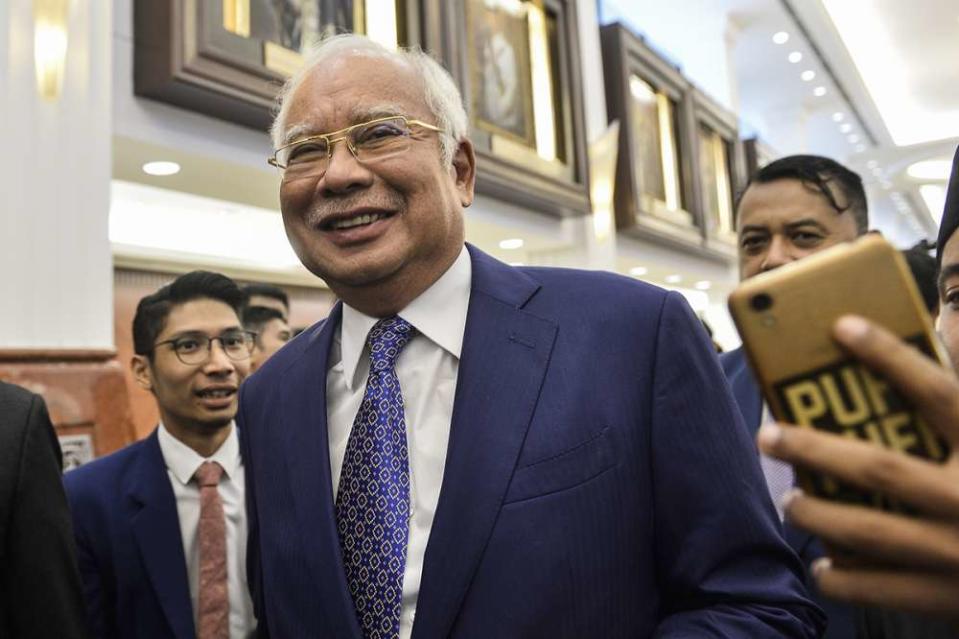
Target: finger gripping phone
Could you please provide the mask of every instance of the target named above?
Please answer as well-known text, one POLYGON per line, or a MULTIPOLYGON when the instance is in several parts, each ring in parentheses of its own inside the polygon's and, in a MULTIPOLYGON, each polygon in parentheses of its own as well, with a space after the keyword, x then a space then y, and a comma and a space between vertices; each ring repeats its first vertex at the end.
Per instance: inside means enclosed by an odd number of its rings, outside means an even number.
MULTIPOLYGON (((886 380, 844 352, 832 338, 832 326, 841 315, 856 314, 880 324, 943 365, 949 365, 907 264, 897 250, 877 235, 869 235, 852 243, 839 245, 743 282, 729 298, 729 307, 744 344, 747 357, 772 415, 779 421, 858 439, 938 462, 944 461, 949 452, 945 441, 926 424, 914 405, 886 380)), ((908 513, 909 508, 880 494, 867 493, 826 476, 797 468, 799 483, 806 492, 830 499, 908 513)))

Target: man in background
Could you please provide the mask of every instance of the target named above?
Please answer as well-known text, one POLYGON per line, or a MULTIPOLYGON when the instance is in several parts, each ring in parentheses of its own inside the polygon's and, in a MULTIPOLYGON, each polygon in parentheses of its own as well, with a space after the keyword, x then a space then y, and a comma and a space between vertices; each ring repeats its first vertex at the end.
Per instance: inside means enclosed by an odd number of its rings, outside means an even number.
POLYGON ((71 522, 61 479, 61 452, 43 400, 38 396, 18 386, 0 382, 0 637, 15 639, 67 639, 87 637, 85 615, 71 522))
POLYGON ((259 307, 272 308, 279 312, 285 321, 289 322, 290 308, 289 299, 287 293, 279 287, 271 284, 261 283, 252 283, 243 287, 244 300, 243 305, 243 310, 250 308, 259 307))
POLYGON ((256 628, 247 588, 245 562, 247 528, 244 507, 244 471, 235 424, 238 388, 248 373, 253 337, 243 329, 238 314, 244 295, 232 280, 216 273, 196 271, 183 275, 139 302, 133 322, 134 355, 131 365, 136 382, 155 397, 162 421, 148 438, 68 473, 65 485, 72 511, 88 614, 96 637, 247 639, 256 628))
MULTIPOLYGON (((867 201, 861 178, 855 173, 829 158, 809 155, 795 155, 779 159, 760 169, 751 179, 739 200, 736 212, 740 274, 744 280, 816 253, 840 243, 853 241, 868 230, 867 201)), ((749 430, 755 436, 761 424, 772 420, 741 347, 721 356, 721 362, 749 430)), ((761 465, 770 494, 782 518, 781 499, 794 485, 794 476, 791 466, 761 454, 761 465)), ((855 614, 847 607, 813 593, 817 602, 827 613, 829 621, 825 637, 832 639, 846 639, 855 636, 855 614)), ((786 522, 784 528, 786 539, 807 567, 825 551, 811 534, 796 529, 786 522)))
POLYGON ((282 313, 278 309, 262 306, 246 306, 242 312, 242 320, 245 329, 255 334, 254 343, 250 364, 250 373, 254 372, 271 356, 291 339, 291 330, 282 313))

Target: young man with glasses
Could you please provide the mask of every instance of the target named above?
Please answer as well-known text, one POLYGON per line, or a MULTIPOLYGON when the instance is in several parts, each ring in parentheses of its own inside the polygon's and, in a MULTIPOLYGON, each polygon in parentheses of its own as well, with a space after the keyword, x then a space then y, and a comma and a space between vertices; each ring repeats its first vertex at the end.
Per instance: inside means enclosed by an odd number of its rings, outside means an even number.
POLYGON ((91 627, 96 637, 183 638, 243 638, 251 636, 256 627, 247 590, 245 562, 247 528, 244 507, 244 471, 234 422, 239 385, 249 372, 253 335, 243 329, 238 314, 244 295, 232 280, 216 273, 196 271, 180 277, 139 302, 133 323, 135 355, 131 364, 136 383, 155 396, 161 419, 156 431, 146 439, 68 474, 65 481, 74 521, 80 566, 91 627))

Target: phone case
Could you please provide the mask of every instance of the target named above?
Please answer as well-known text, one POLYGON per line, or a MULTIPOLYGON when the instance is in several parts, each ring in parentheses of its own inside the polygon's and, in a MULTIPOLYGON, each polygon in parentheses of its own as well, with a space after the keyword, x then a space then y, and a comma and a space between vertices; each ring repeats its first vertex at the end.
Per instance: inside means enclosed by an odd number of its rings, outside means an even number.
MULTIPOLYGON (((895 450, 941 462, 949 455, 945 442, 923 420, 913 405, 886 381, 842 351, 830 335, 835 321, 844 314, 857 314, 878 323, 945 365, 949 361, 935 333, 907 264, 897 250, 877 235, 870 235, 851 243, 837 246, 743 282, 730 296, 729 307, 744 344, 746 353, 771 412, 777 420, 876 443, 895 450)), ((823 475, 797 470, 802 489, 822 497, 903 512, 909 510, 880 494, 868 494, 823 475)))

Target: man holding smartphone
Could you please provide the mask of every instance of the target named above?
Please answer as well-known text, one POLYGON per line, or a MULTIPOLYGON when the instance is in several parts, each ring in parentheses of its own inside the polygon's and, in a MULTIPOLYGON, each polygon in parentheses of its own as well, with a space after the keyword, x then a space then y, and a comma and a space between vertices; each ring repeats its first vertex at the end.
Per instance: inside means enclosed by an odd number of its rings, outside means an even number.
MULTIPOLYGON (((744 280, 814 254, 840 243, 853 241, 868 230, 867 201, 861 178, 857 174, 831 159, 809 155, 795 155, 779 159, 760 169, 752 178, 737 203, 736 216, 739 244, 740 275, 744 280)), ((750 432, 755 434, 761 425, 772 421, 742 347, 721 356, 722 365, 750 432)), ((790 465, 761 454, 760 461, 770 494, 782 519, 781 499, 794 485, 794 475, 790 465)), ((839 639, 855 636, 855 618, 849 607, 822 598, 811 589, 816 602, 826 611, 829 621, 825 637, 839 639)), ((785 538, 806 566, 825 553, 814 536, 785 523, 784 530, 785 538)))
MULTIPOLYGON (((959 480, 959 383, 954 372, 945 370, 881 327, 854 316, 841 317, 834 328, 834 336, 845 349, 885 377, 916 403, 927 422, 949 442, 953 454, 941 465, 865 443, 805 429, 763 425, 758 438, 760 448, 768 455, 833 477, 866 490, 881 492, 914 508, 913 517, 829 502, 794 490, 787 496, 785 508, 789 521, 836 547, 855 547, 858 556, 854 566, 822 558, 815 563, 812 570, 820 590, 828 596, 860 604, 907 610, 931 616, 925 623, 900 623, 893 629, 886 620, 886 637, 954 637, 959 625, 959 480), (943 620, 940 626, 932 616, 943 620)), ((957 151, 938 238, 940 310, 938 328, 954 366, 959 365, 959 233, 959 155, 957 151)))

